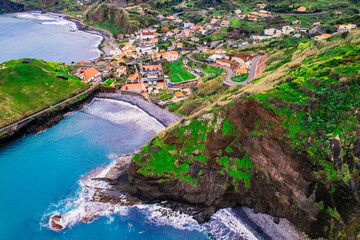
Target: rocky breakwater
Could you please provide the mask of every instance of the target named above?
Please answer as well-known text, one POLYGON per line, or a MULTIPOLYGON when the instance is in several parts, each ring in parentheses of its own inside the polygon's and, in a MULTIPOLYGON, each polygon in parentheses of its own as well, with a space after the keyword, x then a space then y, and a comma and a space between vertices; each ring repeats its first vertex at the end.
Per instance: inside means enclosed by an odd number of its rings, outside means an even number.
MULTIPOLYGON (((302 231, 314 238, 330 236, 337 233, 356 220, 359 212, 356 196, 358 188, 354 180, 350 182, 339 179, 332 179, 330 183, 325 181, 317 173, 326 171, 323 166, 310 160, 309 153, 291 145, 291 140, 282 124, 283 118, 260 104, 254 100, 245 99, 225 106, 191 119, 182 121, 157 135, 134 156, 129 168, 129 186, 126 190, 141 199, 151 201, 171 200, 179 204, 171 204, 177 208, 186 211, 191 205, 193 211, 187 211, 200 222, 207 221, 217 209, 238 205, 249 206, 257 212, 265 213, 273 216, 286 218, 302 231)), ((340 159, 339 150, 334 147, 329 159, 323 159, 330 165, 335 165, 334 156, 340 159)), ((355 148, 348 151, 349 156, 355 152, 355 148)))

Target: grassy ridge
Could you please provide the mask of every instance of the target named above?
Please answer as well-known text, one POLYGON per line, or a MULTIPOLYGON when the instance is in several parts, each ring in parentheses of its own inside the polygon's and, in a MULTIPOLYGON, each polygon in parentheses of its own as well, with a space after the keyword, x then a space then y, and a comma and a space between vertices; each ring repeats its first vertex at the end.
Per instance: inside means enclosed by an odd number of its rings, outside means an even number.
POLYGON ((0 65, 0 127, 8 124, 56 103, 86 89, 88 86, 80 81, 77 77, 66 74, 70 70, 68 66, 64 66, 60 63, 46 62, 42 60, 32 60, 32 62, 28 64, 23 64, 21 59, 6 62, 0 65), (65 80, 55 77, 59 74, 63 74, 70 79, 69 80, 65 80), (60 70, 57 72, 54 70, 56 69, 60 70))

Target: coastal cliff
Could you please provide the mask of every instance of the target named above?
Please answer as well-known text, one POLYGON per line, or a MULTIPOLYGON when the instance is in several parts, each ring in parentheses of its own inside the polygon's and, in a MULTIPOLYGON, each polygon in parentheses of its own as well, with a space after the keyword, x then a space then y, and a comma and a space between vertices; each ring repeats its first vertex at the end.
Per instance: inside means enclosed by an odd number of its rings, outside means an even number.
POLYGON ((147 144, 134 156, 129 168, 130 193, 148 201, 171 200, 199 207, 192 215, 200 222, 206 221, 217 209, 237 205, 249 206, 259 212, 287 219, 312 238, 343 239, 356 239, 360 229, 359 193, 360 189, 359 174, 360 140, 358 136, 360 131, 358 110, 360 106, 359 90, 359 33, 353 32, 352 36, 342 39, 337 36, 328 41, 307 44, 308 48, 294 48, 296 52, 289 57, 290 61, 274 68, 270 65, 261 80, 242 89, 228 97, 228 102, 222 101, 220 105, 215 104, 205 111, 201 111, 160 133, 147 144))
MULTIPOLYGON (((248 206, 255 209, 255 211, 269 214, 273 216, 286 218, 312 237, 323 237, 340 230, 341 223, 349 223, 355 219, 358 211, 358 203, 356 198, 359 188, 352 189, 352 185, 340 180, 333 181, 331 187, 322 181, 314 173, 321 170, 321 166, 312 164, 307 153, 291 147, 281 122, 285 120, 255 101, 246 99, 194 119, 185 121, 177 126, 170 129, 144 146, 141 152, 135 156, 129 168, 130 182, 134 188, 132 193, 153 200, 173 200, 189 204, 202 206, 205 210, 193 216, 200 222, 207 221, 211 215, 219 208, 240 205, 248 206), (328 209, 333 209, 337 213, 333 214, 328 209), (261 135, 254 132, 261 132, 261 135)), ((353 151, 348 151, 346 155, 351 155, 360 150, 354 147, 353 151)), ((332 154, 336 154, 339 149, 334 148, 332 154)))

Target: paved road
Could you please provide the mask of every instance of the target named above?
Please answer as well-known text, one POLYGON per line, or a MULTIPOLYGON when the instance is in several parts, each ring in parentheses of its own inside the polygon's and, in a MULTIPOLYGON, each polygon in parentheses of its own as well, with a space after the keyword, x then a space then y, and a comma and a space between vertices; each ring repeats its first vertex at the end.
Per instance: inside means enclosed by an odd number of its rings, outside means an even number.
POLYGON ((44 113, 51 110, 52 109, 61 105, 69 102, 93 90, 96 86, 94 86, 76 95, 61 102, 51 106, 36 113, 24 118, 13 123, 4 127, 0 128, 0 132, 7 130, 13 127, 15 127, 19 124, 23 123, 34 118, 35 117, 39 116, 44 113))
MULTIPOLYGON (((249 71, 249 75, 247 79, 245 81, 241 82, 235 82, 230 79, 233 77, 233 71, 230 69, 223 66, 211 64, 210 65, 215 67, 219 67, 227 71, 227 75, 224 81, 224 84, 229 86, 238 85, 247 85, 249 81, 251 81, 256 75, 257 64, 263 56, 261 55, 257 55, 253 60, 249 71)), ((201 64, 203 64, 203 62, 198 61, 193 58, 192 54, 188 54, 187 57, 196 63, 201 64)))

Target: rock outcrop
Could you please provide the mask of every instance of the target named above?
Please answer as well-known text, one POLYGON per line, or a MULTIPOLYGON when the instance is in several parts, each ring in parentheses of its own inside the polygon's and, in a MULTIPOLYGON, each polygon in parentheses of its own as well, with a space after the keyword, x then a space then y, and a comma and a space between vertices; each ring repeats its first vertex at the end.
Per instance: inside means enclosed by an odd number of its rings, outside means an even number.
MULTIPOLYGON (((130 193, 151 201, 162 200, 172 200, 200 207, 199 211, 192 214, 200 222, 207 221, 213 212, 220 208, 238 205, 249 206, 259 212, 286 218, 311 237, 315 238, 328 236, 342 229, 343 225, 354 221, 358 214, 358 202, 356 198, 359 189, 354 181, 347 183, 341 180, 334 181, 331 187, 315 174, 321 170, 321 166, 313 163, 306 152, 291 146, 290 141, 282 124, 283 118, 261 105, 257 101, 246 99, 205 114, 192 120, 183 121, 177 126, 171 128, 160 134, 142 148, 141 152, 134 157, 129 169, 129 179, 132 187, 130 193)), ((334 149, 334 158, 340 158, 339 147, 334 149)), ((355 146, 348 154, 359 153, 355 146)), ((336 160, 327 159, 329 164, 335 164, 336 160)), ((355 165, 352 158, 347 158, 355 165)))

